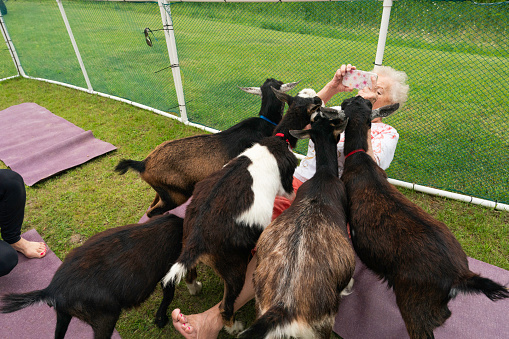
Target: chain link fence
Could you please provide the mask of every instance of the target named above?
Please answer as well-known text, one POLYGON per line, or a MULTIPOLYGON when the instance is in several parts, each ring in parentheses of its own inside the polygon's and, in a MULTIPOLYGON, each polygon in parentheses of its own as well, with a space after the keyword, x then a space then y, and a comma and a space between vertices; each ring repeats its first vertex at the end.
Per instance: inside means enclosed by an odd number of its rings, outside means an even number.
MULTIPOLYGON (((507 103, 509 96, 509 2, 481 3, 470 1, 433 1, 399 0, 393 2, 383 64, 407 72, 411 88, 408 103, 386 122, 399 130, 400 139, 394 160, 387 172, 391 178, 507 204, 509 199, 509 114, 507 103)), ((176 2, 163 7, 172 17, 188 117, 191 122, 221 130, 258 113, 260 100, 239 90, 238 86, 259 86, 269 76, 286 82, 301 81, 296 91, 308 87, 319 90, 328 82, 341 63, 351 63, 364 70, 371 70, 376 53, 383 2, 372 0, 311 2, 218 3, 176 2)), ((178 102, 158 2, 91 1, 63 0, 62 3, 94 91, 110 94, 178 115, 178 102), (145 40, 146 27, 151 43, 150 47, 145 40)), ((7 11, 3 19, 25 73, 32 77, 49 79, 85 88, 86 84, 57 4, 56 0, 3 0, 7 11)), ((5 44, 0 50, 0 79, 15 76, 17 71, 5 44)), ((336 95, 329 104, 338 104, 353 93, 336 95)), ((297 151, 305 154, 306 144, 300 144, 297 151)))

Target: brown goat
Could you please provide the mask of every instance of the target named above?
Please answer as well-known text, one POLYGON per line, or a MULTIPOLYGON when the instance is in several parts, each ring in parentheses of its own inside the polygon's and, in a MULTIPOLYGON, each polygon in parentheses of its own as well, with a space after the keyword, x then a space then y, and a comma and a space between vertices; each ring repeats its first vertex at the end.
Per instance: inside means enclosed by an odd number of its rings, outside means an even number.
POLYGON ((301 138, 311 138, 316 146, 317 170, 313 177, 301 186, 292 205, 271 223, 262 233, 257 244, 257 252, 258 260, 253 279, 258 313, 259 317, 239 338, 247 339, 280 338, 284 337, 329 339, 342 295, 348 294, 352 284, 355 265, 354 251, 348 238, 346 219, 347 198, 344 186, 338 176, 337 144, 340 134, 344 130, 347 120, 338 119, 337 111, 329 108, 321 108, 321 112, 313 118, 310 130, 291 131, 292 135, 301 138))
POLYGON ((414 339, 434 338, 433 330, 443 324, 451 315, 447 303, 459 293, 483 293, 492 300, 508 298, 509 294, 507 288, 487 278, 482 277, 469 270, 467 257, 458 241, 445 224, 435 219, 409 200, 387 181, 387 175, 365 151, 367 150, 368 131, 372 119, 378 116, 386 116, 394 111, 397 106, 391 108, 384 113, 385 109, 371 111, 371 102, 359 96, 343 101, 342 108, 349 122, 345 132, 345 158, 344 171, 341 178, 345 185, 348 197, 348 212, 354 249, 364 264, 393 288, 398 306, 410 337, 414 339))
POLYGON ((271 89, 273 87, 285 92, 294 88, 299 82, 285 84, 275 79, 267 79, 260 88, 254 87, 240 88, 248 93, 260 95, 262 99, 259 116, 246 119, 228 129, 215 134, 206 134, 165 142, 156 147, 143 161, 121 160, 114 170, 123 175, 130 168, 140 173, 140 177, 145 181, 156 191, 156 195, 146 214, 149 218, 175 208, 184 203, 191 197, 195 184, 223 167, 226 163, 263 138, 272 135, 275 127, 282 119, 285 103, 279 100, 271 89))

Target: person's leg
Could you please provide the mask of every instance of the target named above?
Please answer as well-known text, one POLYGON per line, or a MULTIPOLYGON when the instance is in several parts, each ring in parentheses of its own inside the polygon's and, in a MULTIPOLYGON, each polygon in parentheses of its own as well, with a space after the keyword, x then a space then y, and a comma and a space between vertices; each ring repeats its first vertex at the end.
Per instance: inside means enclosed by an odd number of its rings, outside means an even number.
POLYGON ((12 246, 15 250, 20 252, 29 258, 42 258, 46 253, 46 247, 44 243, 27 241, 21 237, 21 227, 23 222, 26 199, 26 195, 25 186, 22 177, 17 173, 11 170, 4 169, 0 169, 0 233, 3 240, 12 246))
MULTIPOLYGON (((183 335, 187 339, 216 339, 223 326, 222 319, 219 308, 220 302, 203 313, 195 314, 187 316, 183 315, 179 309, 173 310, 172 315, 173 324, 177 331, 183 335)), ((245 283, 242 290, 236 300, 234 306, 234 312, 238 310, 254 297, 253 274, 256 267, 257 257, 255 254, 248 265, 246 275, 245 283)))
POLYGON ((12 269, 17 265, 18 261, 18 254, 9 244, 4 241, 0 240, 0 277, 6 275, 11 272, 12 269))

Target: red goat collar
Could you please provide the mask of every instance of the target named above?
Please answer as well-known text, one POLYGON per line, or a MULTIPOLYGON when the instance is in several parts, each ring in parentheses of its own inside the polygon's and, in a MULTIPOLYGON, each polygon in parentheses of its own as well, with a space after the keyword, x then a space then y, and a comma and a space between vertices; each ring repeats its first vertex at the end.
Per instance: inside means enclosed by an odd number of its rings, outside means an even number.
POLYGON ((279 136, 280 137, 286 140, 287 143, 289 148, 292 149, 292 147, 288 139, 287 138, 285 139, 285 136, 283 133, 276 133, 275 136, 279 136))
POLYGON ((354 154, 354 153, 361 152, 365 152, 365 150, 361 149, 358 149, 354 150, 349 153, 345 156, 345 160, 350 156, 354 154))

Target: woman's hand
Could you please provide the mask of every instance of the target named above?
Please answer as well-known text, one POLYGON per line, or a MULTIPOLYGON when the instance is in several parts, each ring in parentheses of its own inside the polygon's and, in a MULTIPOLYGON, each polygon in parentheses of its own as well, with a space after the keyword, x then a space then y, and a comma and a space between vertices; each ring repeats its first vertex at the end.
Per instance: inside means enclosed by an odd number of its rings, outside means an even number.
POLYGON ((328 85, 337 93, 334 94, 341 92, 349 92, 353 90, 353 88, 345 86, 342 84, 343 78, 347 72, 349 72, 356 69, 356 67, 351 65, 352 64, 345 65, 343 64, 336 72, 333 78, 329 83, 328 85))
POLYGON ((345 65, 343 64, 335 73, 332 80, 320 91, 316 94, 323 100, 324 104, 328 102, 334 95, 340 92, 352 92, 353 88, 345 86, 342 83, 343 78, 346 73, 356 69, 356 67, 349 64, 345 65))

